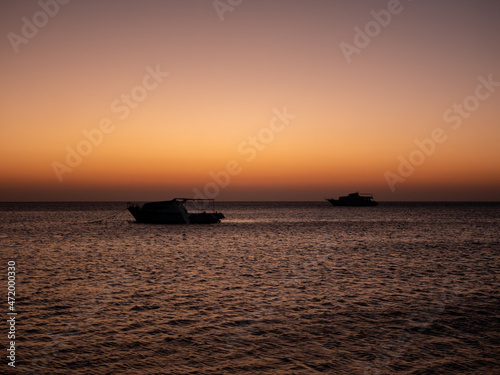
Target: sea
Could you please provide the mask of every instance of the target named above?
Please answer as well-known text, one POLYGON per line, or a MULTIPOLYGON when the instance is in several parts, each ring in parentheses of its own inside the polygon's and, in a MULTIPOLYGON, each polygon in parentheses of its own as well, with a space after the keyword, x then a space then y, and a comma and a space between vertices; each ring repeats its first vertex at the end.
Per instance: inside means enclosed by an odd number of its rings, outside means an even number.
POLYGON ((0 203, 1 313, 3 317, 0 344, 3 353, 0 368, 2 374, 424 374, 500 374, 500 203, 406 202, 382 202, 378 207, 334 207, 325 202, 218 202, 216 209, 227 217, 217 225, 152 225, 136 223, 123 202, 39 203, 0 203))

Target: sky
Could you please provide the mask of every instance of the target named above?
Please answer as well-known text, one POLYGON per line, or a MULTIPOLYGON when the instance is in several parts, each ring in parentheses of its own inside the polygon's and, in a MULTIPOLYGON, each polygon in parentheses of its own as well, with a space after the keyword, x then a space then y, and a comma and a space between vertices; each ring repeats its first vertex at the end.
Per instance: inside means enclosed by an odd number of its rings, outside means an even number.
POLYGON ((0 201, 147 201, 183 197, 214 198, 218 200, 322 200, 356 191, 372 193, 379 201, 500 200, 500 3, 496 0, 391 0, 387 1, 335 0, 121 0, 28 0, 0 2, 0 158, 0 201))

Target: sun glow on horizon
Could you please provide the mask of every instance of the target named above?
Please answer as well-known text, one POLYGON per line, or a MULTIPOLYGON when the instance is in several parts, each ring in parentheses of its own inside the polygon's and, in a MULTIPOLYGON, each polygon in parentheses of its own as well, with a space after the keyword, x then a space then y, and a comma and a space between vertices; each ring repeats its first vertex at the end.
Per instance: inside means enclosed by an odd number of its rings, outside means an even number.
MULTIPOLYGON (((239 168, 217 195, 217 199, 246 200, 272 199, 315 200, 342 190, 370 190, 383 200, 442 200, 446 189, 456 189, 456 198, 466 200, 480 191, 485 200, 500 200, 499 111, 500 53, 490 47, 499 43, 500 28, 494 14, 500 14, 498 3, 484 1, 481 8, 468 3, 404 3, 401 12, 393 14, 392 22, 347 61, 339 45, 356 41, 355 27, 363 28, 372 18, 372 10, 386 9, 387 3, 335 3, 319 0, 312 6, 300 1, 252 2, 237 8, 222 23, 210 3, 134 1, 126 0, 117 5, 111 1, 71 2, 60 9, 58 14, 15 52, 8 37, 2 43, 2 136, 0 140, 0 200, 72 200, 129 199, 192 194, 194 189, 202 189, 232 162, 239 168), (441 128, 446 140, 423 151, 418 145, 432 137, 434 129, 441 128), (407 160, 417 163, 407 177, 397 172, 407 160), (400 177, 393 192, 385 176, 388 171, 400 177)), ((3 5, 1 29, 5 35, 22 32, 22 17, 29 19, 39 8, 33 3, 3 5)))

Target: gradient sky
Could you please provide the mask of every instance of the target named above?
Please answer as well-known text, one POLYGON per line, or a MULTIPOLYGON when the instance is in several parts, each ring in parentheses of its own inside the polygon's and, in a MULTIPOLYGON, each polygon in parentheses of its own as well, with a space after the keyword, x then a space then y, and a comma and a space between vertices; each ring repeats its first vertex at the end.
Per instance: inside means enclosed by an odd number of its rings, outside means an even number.
POLYGON ((210 174, 225 170, 229 161, 237 162, 238 170, 214 197, 219 200, 319 200, 355 191, 374 193, 377 200, 500 200, 500 87, 480 88, 481 99, 474 99, 481 77, 500 83, 500 2, 496 0, 402 1, 386 26, 377 31, 372 11, 379 12, 395 1, 269 0, 245 0, 220 15, 211 0, 121 0, 72 0, 56 9, 54 0, 42 0, 53 15, 44 16, 39 1, 3 1, 0 6, 1 56, 0 201, 152 200, 194 195, 194 188, 203 192, 214 181, 210 174), (86 139, 82 132, 95 130, 108 118, 112 128, 73 168, 67 165, 68 148, 76 150, 86 139), (355 45, 356 26, 363 31, 368 23, 372 28, 371 42, 346 59, 340 43, 355 45), (435 128, 442 128, 447 138, 419 161, 415 141, 430 138, 435 128), (407 160, 412 154, 420 164, 391 188, 387 181, 387 171, 398 176, 401 157, 407 160), (149 67, 169 74, 157 81, 146 79, 150 90, 140 89, 149 67), (442 115, 466 99, 469 109, 463 118, 442 115), (147 95, 125 114, 123 95, 147 95), (286 124, 272 119, 284 109, 291 115, 286 124), (260 136, 267 142, 252 147, 249 137, 260 136), (53 163, 71 168, 58 177, 53 163), (26 21, 40 24, 34 36, 26 21), (268 130, 272 121, 281 131, 268 130))

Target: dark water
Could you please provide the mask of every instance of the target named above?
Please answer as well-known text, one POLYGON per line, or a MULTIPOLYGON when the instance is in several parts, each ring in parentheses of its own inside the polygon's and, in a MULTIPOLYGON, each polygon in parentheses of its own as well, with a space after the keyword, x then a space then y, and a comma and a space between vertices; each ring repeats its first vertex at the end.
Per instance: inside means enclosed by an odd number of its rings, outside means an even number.
MULTIPOLYGON (((7 288, 7 260, 16 261, 16 370, 11 372, 4 354, 0 373, 33 374, 451 374, 500 374, 500 229, 500 204, 471 203, 386 203, 374 208, 331 207, 327 202, 304 203, 221 203, 218 207, 228 218, 219 225, 168 226, 135 224, 122 203, 8 203, 0 204, 0 241, 3 289, 7 288)), ((1 349, 7 353, 7 328, 2 326, 1 349)), ((6 321, 7 303, 2 302, 2 315, 6 321)))

